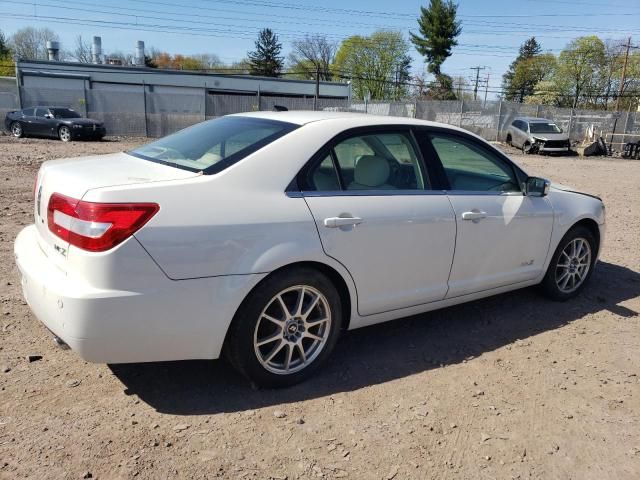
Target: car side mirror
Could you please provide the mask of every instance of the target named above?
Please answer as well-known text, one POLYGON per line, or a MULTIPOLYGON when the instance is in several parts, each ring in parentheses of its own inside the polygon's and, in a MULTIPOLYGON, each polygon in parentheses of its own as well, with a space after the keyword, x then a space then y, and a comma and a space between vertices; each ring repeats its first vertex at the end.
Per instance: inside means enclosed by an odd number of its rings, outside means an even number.
POLYGON ((51 119, 55 117, 52 114, 48 113, 44 115, 46 117, 44 118, 51 119))
POLYGON ((533 197, 543 197, 548 195, 551 184, 549 180, 537 177, 528 177, 525 183, 525 195, 533 197))

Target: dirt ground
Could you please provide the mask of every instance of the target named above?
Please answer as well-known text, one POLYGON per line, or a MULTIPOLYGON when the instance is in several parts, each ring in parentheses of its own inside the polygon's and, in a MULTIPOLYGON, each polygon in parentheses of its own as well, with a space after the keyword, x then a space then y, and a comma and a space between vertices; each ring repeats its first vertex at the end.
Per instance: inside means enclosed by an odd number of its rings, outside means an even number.
POLYGON ((640 162, 570 157, 512 156, 530 172, 603 196, 607 209, 608 232, 600 262, 590 284, 579 298, 565 303, 552 303, 531 288, 345 334, 327 368, 311 381, 284 391, 254 391, 222 361, 109 366, 85 363, 74 354, 56 348, 44 327, 33 317, 22 298, 12 250, 17 231, 32 221, 32 187, 37 169, 43 160, 128 149, 143 139, 68 144, 46 140, 18 140, 0 136, 0 478, 220 478, 509 479, 640 479, 640 176, 640 162), (27 355, 42 355, 40 360, 28 362, 27 355))

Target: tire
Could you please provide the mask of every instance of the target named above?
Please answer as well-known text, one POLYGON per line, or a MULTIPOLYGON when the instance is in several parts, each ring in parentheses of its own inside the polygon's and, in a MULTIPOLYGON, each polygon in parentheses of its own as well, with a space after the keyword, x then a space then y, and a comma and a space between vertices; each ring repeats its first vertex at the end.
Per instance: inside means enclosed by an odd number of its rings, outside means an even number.
POLYGON ((339 294, 331 281, 317 270, 305 267, 296 267, 277 272, 263 280, 245 299, 234 317, 225 341, 224 354, 233 366, 251 382, 258 387, 275 388, 291 386, 307 379, 327 360, 334 348, 342 328, 342 308, 339 294), (300 292, 304 292, 302 306, 299 308, 300 292))
POLYGON ((24 135, 24 133, 21 122, 15 121, 10 124, 10 131, 13 137, 18 138, 22 138, 24 135))
POLYGON ((68 126, 64 125, 63 125, 59 127, 58 132, 59 139, 64 142, 68 142, 71 141, 72 137, 71 130, 68 126))
POLYGON ((583 289, 593 273, 598 249, 598 244, 591 231, 583 226, 575 226, 567 232, 560 242, 552 258, 544 278, 540 285, 544 294, 551 299, 558 301, 564 301, 574 297, 583 289), (572 245, 576 245, 575 257, 572 253, 572 245))
POLYGON ((528 141, 527 141, 523 144, 522 149, 523 154, 528 154, 531 152, 532 146, 528 141))
POLYGON ((506 138, 506 144, 509 146, 513 146, 512 143, 512 138, 510 134, 508 134, 506 138))

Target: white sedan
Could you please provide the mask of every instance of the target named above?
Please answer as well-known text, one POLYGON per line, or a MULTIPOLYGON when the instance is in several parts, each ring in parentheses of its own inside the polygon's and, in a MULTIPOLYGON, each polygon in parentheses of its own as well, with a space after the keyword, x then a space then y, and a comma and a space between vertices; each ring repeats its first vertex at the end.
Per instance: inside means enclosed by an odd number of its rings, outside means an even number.
POLYGON ((605 209, 601 199, 528 175, 500 151, 473 134, 454 127, 412 119, 328 112, 262 112, 228 116, 196 125, 129 152, 44 163, 35 184, 35 224, 26 227, 15 240, 15 254, 27 303, 60 343, 68 345, 88 361, 112 363, 226 358, 243 374, 260 386, 284 386, 303 380, 324 363, 335 346, 340 332, 539 284, 553 299, 564 300, 578 294, 592 274, 604 237, 605 209))

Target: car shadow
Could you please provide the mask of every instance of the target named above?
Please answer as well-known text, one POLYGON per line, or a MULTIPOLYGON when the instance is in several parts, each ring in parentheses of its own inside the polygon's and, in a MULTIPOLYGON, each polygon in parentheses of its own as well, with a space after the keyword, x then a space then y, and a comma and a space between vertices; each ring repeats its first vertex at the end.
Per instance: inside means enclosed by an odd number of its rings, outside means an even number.
POLYGON ((528 337, 563 326, 593 313, 609 311, 625 319, 636 317, 639 313, 619 304, 640 295, 640 273, 614 264, 599 262, 591 282, 577 298, 561 303, 546 300, 533 288, 508 293, 469 303, 345 333, 327 365, 311 379, 294 387, 278 390, 255 390, 223 361, 191 361, 136 364, 110 365, 111 370, 124 385, 126 394, 134 394, 159 412, 183 415, 193 415, 240 411, 305 400, 358 389, 464 361, 528 337))

